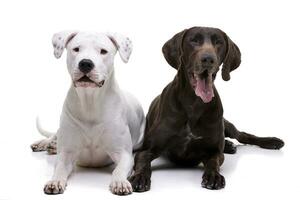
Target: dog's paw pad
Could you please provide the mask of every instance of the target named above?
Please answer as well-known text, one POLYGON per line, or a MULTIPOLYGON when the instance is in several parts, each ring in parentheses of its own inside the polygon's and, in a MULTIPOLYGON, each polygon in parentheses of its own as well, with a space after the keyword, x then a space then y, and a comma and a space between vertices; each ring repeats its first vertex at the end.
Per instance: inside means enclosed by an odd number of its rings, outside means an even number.
POLYGON ((135 175, 134 175, 129 179, 132 185, 133 191, 136 192, 144 192, 150 190, 151 181, 150 178, 141 174, 137 174, 135 175))
POLYGON ((64 193, 64 191, 66 188, 66 182, 64 181, 56 180, 52 180, 54 181, 50 181, 45 185, 44 189, 44 193, 47 194, 60 194, 64 193))
POLYGON ((132 187, 129 181, 125 180, 121 181, 112 181, 110 185, 110 190, 113 194, 120 195, 126 195, 131 194, 133 190, 132 191, 132 187))
POLYGON ((209 172, 211 173, 205 172, 203 176, 202 185, 202 187, 213 190, 221 189, 225 187, 225 179, 220 173, 216 172, 209 172))

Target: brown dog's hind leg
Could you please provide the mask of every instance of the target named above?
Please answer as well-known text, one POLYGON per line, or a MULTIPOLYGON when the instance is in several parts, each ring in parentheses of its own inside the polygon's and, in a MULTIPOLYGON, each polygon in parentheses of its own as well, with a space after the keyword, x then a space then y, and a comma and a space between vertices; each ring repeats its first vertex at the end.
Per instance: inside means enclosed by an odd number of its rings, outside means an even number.
POLYGON ((240 143, 249 144, 260 146, 261 148, 270 149, 279 149, 283 147, 284 146, 284 142, 280 139, 275 137, 259 137, 243 132, 238 131, 236 127, 231 123, 225 119, 224 118, 225 132, 225 137, 234 138, 232 139, 237 139, 240 143))

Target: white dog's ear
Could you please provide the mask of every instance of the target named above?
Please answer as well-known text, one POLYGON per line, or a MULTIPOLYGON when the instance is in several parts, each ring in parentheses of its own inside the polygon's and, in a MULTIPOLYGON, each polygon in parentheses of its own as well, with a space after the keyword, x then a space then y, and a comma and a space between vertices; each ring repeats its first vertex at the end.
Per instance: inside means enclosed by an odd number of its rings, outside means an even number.
POLYGON ((67 45, 70 41, 78 32, 79 31, 60 31, 62 32, 55 33, 52 38, 52 42, 54 50, 54 55, 56 58, 60 58, 63 52, 67 45))
POLYGON ((132 43, 130 39, 129 38, 119 34, 113 33, 107 33, 107 35, 111 40, 114 44, 119 52, 121 59, 126 63, 127 63, 131 54, 132 50, 132 43))

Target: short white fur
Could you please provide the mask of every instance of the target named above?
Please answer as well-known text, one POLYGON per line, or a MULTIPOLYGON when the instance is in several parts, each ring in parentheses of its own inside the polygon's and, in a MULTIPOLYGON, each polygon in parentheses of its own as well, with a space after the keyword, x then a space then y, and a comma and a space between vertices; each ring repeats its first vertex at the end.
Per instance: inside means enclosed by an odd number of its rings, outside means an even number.
MULTIPOLYGON (((132 191, 131 185, 126 179, 130 175, 133 165, 133 150, 139 146, 143 138, 145 119, 142 107, 136 99, 128 93, 121 90, 116 82, 114 74, 114 56, 118 52, 124 62, 128 62, 132 49, 131 41, 127 37, 117 34, 70 31, 63 31, 53 35, 53 44, 55 57, 60 58, 64 50, 67 49, 67 63, 68 71, 73 82, 77 80, 82 74, 78 68, 79 61, 83 59, 88 59, 92 60, 95 66, 89 75, 95 82, 105 80, 104 84, 101 88, 95 87, 75 87, 73 83, 68 92, 61 115, 59 128, 55 136, 36 143, 34 145, 44 145, 41 149, 45 150, 45 145, 53 143, 51 140, 57 139, 57 162, 52 179, 45 186, 44 191, 47 193, 63 193, 69 176, 76 165, 91 167, 100 167, 115 163, 116 167, 112 173, 112 178, 110 186, 110 190, 115 194, 130 194, 132 191), (101 49, 105 49, 108 52, 104 55, 100 54, 101 49), (77 52, 73 51, 77 46, 80 50, 77 52)), ((42 128, 38 126, 41 132, 42 128)))

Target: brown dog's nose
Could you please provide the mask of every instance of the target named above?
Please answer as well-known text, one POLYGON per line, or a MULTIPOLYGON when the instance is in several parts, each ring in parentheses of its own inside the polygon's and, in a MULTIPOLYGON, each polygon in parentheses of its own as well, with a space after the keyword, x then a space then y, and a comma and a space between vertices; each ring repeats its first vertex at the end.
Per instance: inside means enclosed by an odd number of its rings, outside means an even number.
POLYGON ((206 66, 210 66, 210 65, 214 64, 215 60, 213 56, 206 54, 201 57, 201 61, 202 65, 206 66))
POLYGON ((94 63, 89 59, 84 59, 80 61, 79 64, 79 69, 82 73, 86 74, 90 72, 94 67, 94 63))

